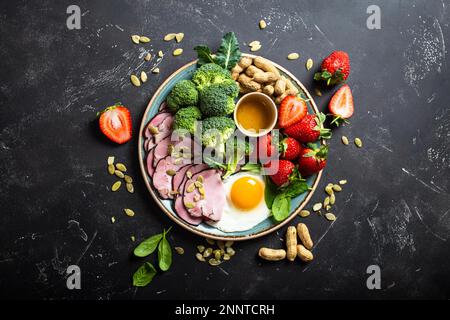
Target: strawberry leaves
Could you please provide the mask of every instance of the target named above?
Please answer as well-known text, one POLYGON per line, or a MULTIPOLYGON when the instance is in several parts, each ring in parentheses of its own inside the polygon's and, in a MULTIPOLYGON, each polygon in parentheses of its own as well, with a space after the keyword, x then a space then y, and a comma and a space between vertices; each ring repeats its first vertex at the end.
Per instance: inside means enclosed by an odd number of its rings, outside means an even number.
POLYGON ((320 113, 317 114, 315 120, 317 125, 313 129, 320 132, 320 138, 326 139, 330 139, 332 135, 331 130, 327 128, 324 127, 324 123, 326 119, 326 115, 320 112, 320 113))

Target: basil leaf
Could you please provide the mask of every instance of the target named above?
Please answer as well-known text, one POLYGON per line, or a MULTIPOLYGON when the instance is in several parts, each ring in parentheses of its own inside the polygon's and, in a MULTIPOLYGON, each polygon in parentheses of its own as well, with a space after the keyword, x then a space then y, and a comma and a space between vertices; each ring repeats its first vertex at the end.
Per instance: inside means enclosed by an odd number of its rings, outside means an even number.
POLYGON ((163 238, 159 244, 158 249, 158 258, 159 268, 163 271, 167 271, 170 267, 172 263, 172 253, 170 245, 167 239, 166 238, 166 232, 164 232, 164 234, 163 238))
POLYGON ((265 200, 266 206, 270 209, 271 209, 275 198, 277 194, 277 190, 276 185, 272 182, 268 176, 264 176, 266 177, 265 181, 266 185, 265 190, 265 200))
POLYGON ((241 53, 239 49, 239 43, 236 36, 234 32, 229 32, 222 37, 222 41, 215 58, 215 62, 224 68, 229 70, 233 68, 237 63, 241 57, 241 53))
POLYGON ((157 272, 153 265, 151 263, 147 262, 146 262, 134 273, 133 278, 133 286, 139 287, 143 287, 148 285, 156 274, 157 272))
POLYGON ((195 47, 194 50, 197 51, 198 58, 198 62, 197 62, 199 66, 209 63, 215 63, 214 59, 210 50, 209 47, 208 47, 204 45, 200 45, 195 47))
POLYGON ((273 202, 272 209, 272 213, 275 220, 279 222, 282 221, 287 218, 290 212, 290 206, 291 198, 282 193, 276 196, 273 202))
POLYGON ((283 194, 291 198, 297 197, 299 195, 307 191, 308 191, 309 187, 307 183, 305 181, 301 180, 294 180, 283 190, 283 194))
POLYGON ((140 243, 134 250, 134 255, 138 257, 145 257, 149 255, 155 251, 158 245, 158 244, 163 237, 163 234, 157 234, 140 243))

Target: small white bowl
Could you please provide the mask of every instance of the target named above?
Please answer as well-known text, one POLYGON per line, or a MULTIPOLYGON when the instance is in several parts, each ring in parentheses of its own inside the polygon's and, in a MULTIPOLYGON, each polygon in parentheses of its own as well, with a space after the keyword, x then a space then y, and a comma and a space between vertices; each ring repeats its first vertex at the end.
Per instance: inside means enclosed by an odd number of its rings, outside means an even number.
POLYGON ((236 105, 234 112, 234 121, 239 130, 244 134, 251 137, 258 137, 263 136, 267 134, 272 130, 273 130, 277 122, 278 114, 276 105, 270 97, 265 94, 258 92, 252 92, 246 94, 239 99, 236 105), (267 101, 270 106, 273 110, 273 118, 270 127, 263 130, 259 130, 259 133, 252 130, 248 130, 242 127, 237 120, 237 111, 241 103, 247 99, 252 96, 258 96, 258 98, 262 100, 267 101))

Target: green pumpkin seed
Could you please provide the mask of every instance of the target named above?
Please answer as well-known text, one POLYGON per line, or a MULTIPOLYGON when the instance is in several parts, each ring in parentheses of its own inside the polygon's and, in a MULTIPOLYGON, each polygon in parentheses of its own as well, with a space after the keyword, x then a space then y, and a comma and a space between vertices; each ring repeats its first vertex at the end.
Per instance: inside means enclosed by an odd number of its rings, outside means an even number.
POLYGON ((135 242, 136 239, 135 236, 131 236, 130 238, 132 242, 135 242))
POLYGON ((107 164, 109 165, 113 165, 115 160, 115 157, 113 156, 109 156, 107 160, 107 164))
POLYGON ((213 251, 214 256, 216 260, 220 260, 221 258, 222 253, 221 252, 219 249, 217 249, 213 251))
POLYGON ((309 216, 310 215, 310 211, 306 210, 302 210, 299 212, 299 216, 304 218, 309 216))
POLYGON ((126 188, 129 193, 134 193, 134 187, 132 183, 126 183, 126 188))
POLYGON ((128 175, 125 175, 124 178, 125 182, 128 183, 132 183, 133 181, 132 177, 128 175))
POLYGON ((115 216, 111 217, 111 222, 114 224, 116 221, 115 217, 113 217, 115 216))
POLYGON ((130 79, 131 79, 132 84, 137 87, 141 86, 141 83, 139 79, 136 75, 131 75, 130 79))
POLYGON ((174 249, 179 255, 183 255, 184 253, 184 249, 181 247, 175 247, 174 249))
POLYGON ((194 183, 195 187, 200 188, 204 187, 203 186, 203 184, 199 181, 195 181, 194 183))
POLYGON ((197 181, 201 183, 205 182, 204 181, 204 177, 201 175, 200 174, 197 178, 197 181))
POLYGON ((158 55, 161 59, 164 55, 163 51, 159 50, 161 51, 158 51, 158 55))
POLYGON ((287 57, 288 60, 294 60, 299 59, 300 55, 299 54, 294 52, 295 53, 290 53, 287 57))
POLYGON ((169 41, 173 40, 176 36, 176 34, 174 33, 170 33, 168 34, 164 37, 164 41, 169 41))
POLYGON ((331 205, 328 205, 324 208, 328 211, 331 209, 331 205))
POLYGON ((208 263, 212 266, 217 266, 221 264, 221 262, 219 260, 212 258, 210 259, 209 259, 208 263))
POLYGON ((255 46, 259 46, 260 45, 260 41, 255 41, 257 40, 250 42, 249 45, 251 47, 255 46))
POLYGON ((184 204, 187 209, 190 209, 195 208, 195 203, 189 202, 185 202, 184 204))
POLYGON ((261 49, 262 46, 260 45, 254 45, 256 46, 252 46, 250 50, 251 52, 255 52, 261 49))
POLYGON ((183 53, 183 49, 182 48, 178 48, 174 50, 172 54, 174 55, 172 56, 178 56, 182 54, 183 53))
POLYGON ((159 74, 160 73, 160 69, 158 68, 154 68, 152 71, 153 74, 159 74))
POLYGON ((186 192, 189 193, 193 192, 195 189, 195 185, 196 184, 192 183, 187 187, 186 192))
POLYGON ((265 29, 267 25, 265 21, 264 20, 260 20, 259 23, 259 28, 261 29, 265 29))
POLYGON ((322 96, 322 92, 317 88, 314 90, 316 95, 320 97, 322 96))
POLYGON ((309 71, 313 66, 313 60, 310 58, 309 58, 306 63, 306 69, 309 71))
POLYGON ((198 190, 200 194, 204 196, 205 194, 205 189, 202 187, 201 186, 198 190))
POLYGON ((113 164, 109 164, 111 165, 108 165, 108 173, 112 175, 114 174, 115 170, 115 168, 113 164))
POLYGON ((204 252, 205 248, 205 246, 201 245, 197 245, 197 249, 200 253, 204 252))
POLYGON ((330 201, 330 197, 326 197, 324 200, 323 207, 325 207, 329 205, 330 201))
POLYGON ((196 256, 197 260, 201 262, 205 262, 205 259, 201 253, 197 253, 196 256))
POLYGON ((131 38, 133 43, 138 44, 139 44, 140 36, 138 35, 132 35, 131 38))
POLYGON ((174 176, 176 175, 176 171, 173 169, 168 169, 166 172, 166 174, 170 176, 174 176))
POLYGON ((226 241, 225 244, 226 249, 227 248, 231 247, 234 243, 234 241, 226 241))
POLYGON ((340 180, 339 183, 341 185, 345 185, 347 182, 347 180, 340 180))
POLYGON ((330 205, 334 205, 335 203, 335 194, 333 193, 330 197, 330 205))
POLYGON ((159 129, 156 127, 152 125, 148 126, 148 128, 149 132, 153 135, 155 135, 159 133, 159 129))
POLYGON ((193 178, 192 177, 192 172, 191 171, 187 171, 186 173, 186 177, 189 179, 193 178))
POLYGON ((330 221, 335 221, 336 219, 335 215, 332 213, 326 213, 325 216, 326 219, 330 221))
POLYGON ((115 192, 121 187, 122 182, 121 181, 117 181, 112 185, 111 189, 114 193, 115 192))
POLYGON ((328 185, 325 187, 325 192, 329 195, 331 196, 333 193, 334 192, 332 186, 328 185))
POLYGON ((122 163, 117 163, 116 165, 116 169, 122 172, 126 172, 127 170, 126 166, 122 163))
POLYGON ((334 185, 332 186, 334 187, 332 187, 334 191, 338 192, 342 191, 342 187, 340 185, 336 184, 334 185))
POLYGON ((123 179, 124 177, 124 175, 122 171, 116 170, 115 170, 114 174, 119 178, 123 179))
POLYGON ((215 243, 215 241, 213 239, 205 238, 206 242, 211 245, 214 245, 215 243))
POLYGON ((150 61, 152 56, 150 55, 152 54, 148 53, 147 54, 144 58, 145 61, 150 61))
POLYGON ((316 211, 320 211, 322 208, 322 203, 317 203, 313 205, 313 211, 318 212, 316 211))
POLYGON ((132 217, 136 214, 135 213, 132 209, 125 208, 127 209, 124 209, 125 214, 130 217, 132 217))
POLYGON ((218 247, 222 250, 224 250, 225 246, 224 241, 219 240, 218 242, 217 240, 217 243, 218 247))
POLYGON ((141 36, 139 39, 139 42, 143 43, 147 43, 151 41, 151 40, 150 38, 145 36, 141 36))
POLYGON ((208 248, 203 252, 203 256, 204 258, 208 258, 212 254, 213 250, 212 248, 208 248))
POLYGON ((231 258, 232 257, 228 254, 224 254, 223 256, 223 260, 226 261, 230 260, 231 258))
POLYGON ((235 254, 235 250, 231 247, 227 247, 226 249, 226 253, 231 256, 234 256, 235 254))
POLYGON ((176 42, 178 43, 182 41, 184 37, 184 33, 177 33, 175 36, 176 42))
POLYGON ((346 136, 342 136, 341 139, 341 140, 344 145, 348 145, 349 143, 349 141, 347 137, 346 136))
POLYGON ((142 83, 148 82, 147 81, 148 77, 146 73, 147 72, 142 71, 140 75, 140 76, 142 83))
POLYGON ((355 144, 358 148, 362 148, 363 144, 362 145, 362 140, 359 138, 355 138, 354 142, 355 144))

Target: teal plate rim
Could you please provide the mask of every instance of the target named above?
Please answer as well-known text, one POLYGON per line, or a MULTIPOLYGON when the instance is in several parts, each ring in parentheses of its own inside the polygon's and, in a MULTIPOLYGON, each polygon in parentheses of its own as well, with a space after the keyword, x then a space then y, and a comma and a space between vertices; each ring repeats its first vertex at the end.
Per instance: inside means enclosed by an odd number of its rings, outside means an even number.
MULTIPOLYGON (((291 221, 308 203, 316 189, 322 175, 322 171, 308 178, 307 182, 311 190, 291 200, 291 212, 287 218, 283 221, 278 223, 270 217, 251 229, 245 231, 226 233, 208 225, 204 222, 197 226, 191 225, 179 218, 172 208, 172 200, 164 200, 160 199, 151 184, 151 178, 148 176, 146 168, 146 153, 144 149, 144 132, 146 125, 153 115, 157 113, 160 105, 164 101, 166 96, 170 90, 170 85, 174 85, 179 79, 191 74, 192 68, 198 61, 194 60, 183 66, 170 75, 158 88, 152 97, 143 115, 139 131, 138 150, 139 162, 142 176, 146 186, 151 195, 162 211, 174 222, 183 228, 197 235, 207 238, 226 241, 230 240, 235 241, 240 241, 253 239, 264 236, 279 229, 291 221)), ((283 67, 269 60, 278 69, 286 76, 290 78, 304 94, 308 100, 308 109, 315 113, 319 112, 314 100, 309 92, 301 82, 296 77, 283 67)), ((253 58, 257 55, 247 54, 242 55, 253 58)), ((325 144, 324 139, 319 142, 325 144)))

